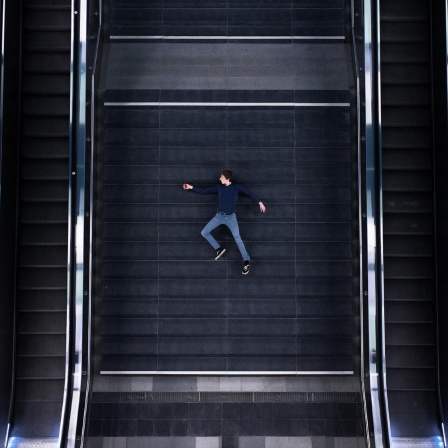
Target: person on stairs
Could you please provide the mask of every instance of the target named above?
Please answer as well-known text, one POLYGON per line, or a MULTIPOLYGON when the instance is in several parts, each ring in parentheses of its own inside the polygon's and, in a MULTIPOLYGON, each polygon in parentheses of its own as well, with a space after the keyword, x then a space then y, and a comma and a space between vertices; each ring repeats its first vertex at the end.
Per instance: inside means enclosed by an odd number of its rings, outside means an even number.
POLYGON ((217 213, 203 229, 201 234, 210 244, 216 251, 216 255, 215 260, 217 260, 227 251, 216 240, 211 234, 214 229, 223 224, 229 228, 242 256, 244 263, 242 274, 247 275, 250 269, 250 257, 240 236, 238 223, 236 215, 236 206, 239 194, 242 193, 250 198, 259 205, 261 213, 265 213, 266 208, 257 196, 241 185, 233 183, 233 172, 229 170, 224 170, 219 178, 220 184, 210 187, 195 187, 187 183, 183 184, 183 190, 191 190, 195 193, 202 194, 218 194, 218 208, 217 213))

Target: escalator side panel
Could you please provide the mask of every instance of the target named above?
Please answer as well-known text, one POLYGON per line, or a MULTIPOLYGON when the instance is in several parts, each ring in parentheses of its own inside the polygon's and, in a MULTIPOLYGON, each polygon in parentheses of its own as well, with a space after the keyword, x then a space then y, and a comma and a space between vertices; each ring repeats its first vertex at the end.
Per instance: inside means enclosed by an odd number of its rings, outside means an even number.
POLYGON ((448 174, 448 161, 446 148, 448 147, 448 134, 447 130, 448 116, 447 67, 446 62, 447 48, 446 35, 448 23, 446 19, 447 15, 447 6, 445 2, 434 2, 432 6, 432 34, 434 51, 433 62, 434 90, 436 94, 434 100, 434 113, 435 177, 436 199, 435 199, 437 214, 436 218, 437 268, 438 305, 439 353, 439 376, 443 418, 444 426, 448 428, 448 381, 448 339, 444 334, 448 325, 448 302, 441 298, 448 297, 448 280, 446 274, 447 270, 448 236, 447 230, 448 206, 446 199, 448 195, 447 180, 448 174))
POLYGON ((19 100, 20 94, 19 77, 20 53, 19 49, 20 37, 20 3, 15 0, 3 0, 0 4, 2 15, 0 22, 1 44, 3 51, 0 72, 0 84, 3 89, 0 93, 0 298, 0 440, 5 441, 9 416, 13 370, 14 305, 15 287, 15 258, 17 231, 16 229, 18 168, 17 162, 18 140, 17 130, 19 126, 19 100), (3 24, 3 7, 5 11, 5 21, 3 24))

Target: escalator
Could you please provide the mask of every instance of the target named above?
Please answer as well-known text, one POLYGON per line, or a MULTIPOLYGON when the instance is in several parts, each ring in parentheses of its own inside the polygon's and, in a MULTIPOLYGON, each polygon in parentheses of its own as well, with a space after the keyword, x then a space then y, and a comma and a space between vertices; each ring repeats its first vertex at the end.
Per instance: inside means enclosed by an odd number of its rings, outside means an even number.
POLYGON ((383 162, 384 259, 385 333, 388 397, 392 440, 398 443, 401 437, 422 438, 441 435, 438 426, 436 352, 435 300, 436 290, 434 248, 434 213, 431 68, 430 3, 417 1, 405 2, 382 0, 380 4, 382 99, 383 162))
POLYGON ((68 200, 70 100, 71 24, 71 2, 66 0, 55 2, 26 0, 22 6, 22 64, 21 127, 19 166, 19 192, 17 276, 17 299, 15 397, 12 419, 11 441, 17 438, 57 439, 59 435, 64 391, 66 355, 67 289, 68 200))
MULTIPOLYGON (((163 28, 150 30, 158 11, 130 17, 115 12, 119 25, 108 55, 111 64, 101 110, 104 138, 100 152, 99 179, 105 181, 99 202, 105 223, 98 250, 101 281, 102 321, 96 335, 100 340, 100 373, 156 372, 161 373, 278 371, 277 366, 291 365, 289 372, 357 372, 357 302, 353 295, 357 279, 351 222, 357 211, 350 169, 354 160, 352 129, 353 109, 351 79, 329 90, 294 88, 286 101, 284 91, 265 85, 202 90, 194 86, 195 69, 177 80, 159 72, 163 87, 152 88, 149 76, 135 83, 138 73, 127 74, 116 61, 131 62, 145 74, 148 67, 136 47, 157 56, 157 37, 180 24, 174 11, 164 12, 163 28), (213 174, 225 166, 235 169, 249 186, 267 196, 272 214, 261 218, 242 200, 241 225, 254 231, 246 240, 255 258, 250 278, 241 283, 238 255, 228 234, 218 234, 231 250, 221 265, 211 261, 199 233, 214 205, 203 198, 184 196, 178 182, 213 183, 213 174), (146 46, 128 47, 130 22, 141 20, 146 46), (209 341, 211 337, 226 339, 223 345, 198 342, 198 338, 209 341), (228 292, 216 297, 216 284, 228 292), (281 238, 271 229, 283 225, 281 238), (157 336, 156 347, 145 343, 157 336), (275 283, 271 290, 256 286, 275 283), (202 109, 191 103, 211 103, 202 109), (315 104, 327 104, 316 113, 315 104), (188 341, 190 353, 182 359, 188 341), (254 346, 244 345, 251 338, 254 346)), ((406 3, 381 1, 381 32, 385 291, 387 381, 392 439, 438 437, 436 364, 432 117, 429 6, 417 1, 406 3)), ((68 209, 71 9, 69 2, 25 1, 23 6, 21 128, 18 230, 16 382, 12 438, 58 438, 62 413, 66 358, 68 209)), ((139 400, 150 403, 154 396, 111 396, 112 390, 102 389, 108 396, 93 395, 98 405, 92 408, 90 436, 166 436, 165 431, 143 434, 124 423, 130 415, 109 416, 109 400, 139 400)), ((163 43, 165 65, 183 71, 205 55, 191 41, 180 47, 163 43), (177 62, 167 56, 166 48, 172 48, 177 62)), ((351 432, 331 421, 332 436, 363 437, 359 397, 333 397, 330 393, 320 404, 341 399, 350 401, 351 432)), ((216 44, 210 52, 216 62, 222 55, 229 70, 231 58, 245 60, 244 48, 226 43, 225 56, 216 44)), ((270 78, 279 64, 259 64, 270 78)), ((343 34, 340 27, 327 27, 329 38, 343 34)), ((256 44, 251 44, 251 63, 259 57, 256 44)), ((211 63, 206 77, 221 76, 211 63)), ((344 62, 332 70, 346 69, 342 49, 337 59, 344 62)), ((178 28, 175 34, 184 38, 191 30, 178 28)), ((327 421, 314 435, 327 435, 327 421)), ((328 386, 315 381, 313 394, 328 386)), ((287 430, 283 434, 298 436, 309 432, 287 430)), ((240 37, 242 24, 235 22, 234 35, 240 37)), ((251 429, 240 433, 252 437, 262 434, 251 429)), ((280 434, 276 425, 265 434, 280 434)), ((269 56, 282 58, 277 47, 269 56)), ((188 434, 203 435, 203 430, 189 430, 188 434)), ((328 418, 326 404, 319 419, 328 418)), ((173 396, 176 408, 183 397, 173 396)), ((173 434, 184 436, 184 426, 173 434)), ((115 2, 120 8, 126 9, 126 2, 115 2)), ((307 431, 314 426, 308 416, 307 431)), ((322 79, 331 72, 321 69, 322 79)), ((281 13, 272 18, 279 24, 281 13)), ((163 407, 168 397, 160 396, 163 407)))

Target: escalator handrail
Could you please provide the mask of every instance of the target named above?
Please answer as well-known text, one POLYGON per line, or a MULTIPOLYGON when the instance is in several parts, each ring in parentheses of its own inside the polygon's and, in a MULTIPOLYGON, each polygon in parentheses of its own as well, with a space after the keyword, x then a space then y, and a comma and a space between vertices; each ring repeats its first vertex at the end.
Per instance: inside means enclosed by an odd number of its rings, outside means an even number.
POLYGON ((73 44, 74 52, 72 68, 72 108, 74 121, 72 121, 73 143, 71 147, 71 162, 72 171, 70 192, 73 203, 71 210, 72 221, 71 232, 71 247, 73 251, 72 262, 69 269, 71 282, 69 308, 71 315, 68 320, 72 327, 67 358, 71 362, 69 374, 72 379, 67 392, 67 405, 65 411, 65 423, 63 441, 65 447, 83 447, 87 418, 88 398, 90 389, 91 359, 90 345, 91 341, 92 253, 92 222, 93 192, 89 185, 93 184, 92 171, 93 167, 94 121, 94 109, 95 79, 100 41, 102 21, 102 0, 74 0, 74 32, 75 38, 73 44), (96 34, 96 41, 92 43, 89 37, 96 34))
POLYGON ((384 266, 382 248, 383 220, 382 197, 381 148, 381 92, 380 83, 381 79, 380 60, 379 0, 364 0, 364 71, 365 93, 365 128, 364 132, 365 146, 365 250, 367 255, 366 280, 365 289, 363 293, 366 297, 367 317, 368 326, 367 331, 368 363, 364 374, 369 377, 369 388, 372 416, 372 435, 376 448, 390 445, 390 423, 389 419, 386 378, 385 343, 384 333, 385 329, 384 308, 384 266))
MULTIPOLYGON (((1 56, 0 65, 0 205, 2 200, 2 177, 3 169, 2 171, 3 157, 3 134, 4 112, 4 76, 5 72, 4 68, 5 60, 5 37, 6 15, 6 1, 1 0, 0 7, 0 28, 1 33, 0 36, 0 58, 1 56)), ((4 440, 4 446, 6 447, 8 443, 10 429, 11 427, 12 414, 14 399, 15 381, 15 377, 14 373, 15 369, 15 356, 13 355, 11 362, 11 384, 9 404, 6 432, 4 440)), ((14 355, 16 342, 15 331, 14 329, 12 340, 12 345, 13 347, 12 352, 14 355)), ((16 311, 14 308, 13 320, 14 318, 13 327, 15 330, 16 322, 16 311)))
MULTIPOLYGON (((16 390, 16 368, 17 332, 17 273, 17 265, 14 270, 14 298, 12 330, 13 331, 12 340, 11 380, 11 384, 7 422, 7 428, 4 441, 4 446, 7 447, 10 439, 10 435, 13 425, 13 418, 16 390)), ((0 119, 0 172, 2 172, 3 150, 3 146, 4 106, 5 94, 4 96, 5 57, 6 59, 5 50, 6 34, 7 22, 7 7, 7 0, 2 0, 1 7, 2 5, 2 32, 1 43, 2 47, 1 54, 1 81, 0 100, 1 104, 0 119)), ((17 135, 20 140, 20 134, 21 123, 19 118, 21 114, 22 82, 22 41, 20 37, 19 47, 18 66, 19 79, 18 80, 18 105, 17 116, 18 122, 17 135)), ((23 4, 20 2, 18 24, 20 31, 22 35, 23 23, 23 4)), ((14 263, 17 264, 18 242, 16 239, 15 246, 14 263)), ((16 220, 15 227, 16 236, 17 235, 18 225, 18 220, 16 220)), ((0 201, 3 199, 1 189, 0 185, 0 201)), ((16 202, 19 193, 17 188, 16 193, 16 202)), ((1 186, 1 173, 0 175, 0 184, 1 186)), ((18 170, 16 174, 18 177, 18 170)))
POLYGON ((378 294, 377 294, 378 326, 378 344, 380 348, 377 363, 379 370, 379 380, 381 413, 383 421, 383 436, 386 446, 391 446, 391 436, 386 371, 386 357, 385 334, 386 327, 384 293, 384 255, 383 250, 384 246, 383 237, 384 233, 383 210, 383 188, 382 165, 382 140, 381 91, 381 40, 380 17, 380 0, 374 0, 375 6, 375 15, 374 19, 375 33, 375 43, 374 48, 376 48, 375 60, 376 64, 376 77, 374 77, 374 89, 375 95, 372 99, 376 102, 372 105, 376 115, 376 150, 377 192, 378 196, 377 201, 377 226, 376 230, 377 250, 377 264, 376 269, 378 294))
MULTIPOLYGON (((438 238, 437 217, 437 211, 436 207, 437 203, 436 172, 436 155, 435 116, 436 112, 435 107, 435 72, 434 68, 435 60, 434 50, 435 46, 434 39, 434 6, 430 1, 429 5, 430 15, 430 45, 431 95, 432 99, 431 104, 432 125, 433 169, 433 208, 434 254, 434 269, 436 278, 435 287, 435 324, 436 356, 436 386, 437 402, 439 417, 439 423, 443 446, 447 448, 447 441, 444 422, 444 407, 442 397, 442 384, 440 374, 441 365, 440 358, 440 337, 441 333, 440 329, 439 306, 440 308, 439 284, 438 251, 437 242, 438 238)), ((444 0, 442 9, 444 13, 445 33, 445 47, 444 55, 445 61, 448 61, 448 0, 444 0)), ((448 72, 445 64, 445 74, 448 72)))
POLYGON ((4 97, 4 72, 5 50, 5 44, 4 46, 5 38, 5 2, 2 0, 0 0, 0 40, 0 58, 1 56, 0 65, 0 201, 1 199, 1 189, 2 169, 3 137, 3 119, 4 97))
POLYGON ((60 446, 69 447, 76 446, 76 430, 78 423, 77 419, 80 402, 82 398, 83 371, 85 360, 83 337, 84 329, 85 257, 84 252, 85 226, 85 190, 86 127, 85 118, 87 65, 86 58, 87 36, 86 30, 87 22, 87 8, 88 0, 72 0, 72 30, 70 80, 71 89, 70 104, 70 125, 69 204, 68 268, 67 321, 66 374, 60 436, 60 446))
POLYGON ((73 137, 74 107, 75 100, 74 95, 74 77, 75 55, 75 42, 76 38, 75 31, 75 16, 74 12, 76 9, 75 0, 71 1, 71 21, 70 26, 71 32, 70 49, 71 47, 70 58, 70 104, 69 127, 69 169, 68 178, 69 182, 68 207, 68 229, 67 252, 67 298, 66 307, 67 311, 66 324, 66 341, 65 374, 63 400, 61 414, 61 419, 58 444, 60 448, 64 447, 65 429, 67 420, 70 397, 69 392, 70 386, 70 377, 72 372, 70 359, 71 345, 71 333, 72 325, 71 321, 72 317, 71 304, 72 277, 71 273, 73 264, 73 257, 72 253, 73 249, 72 239, 73 239, 71 230, 73 223, 72 213, 73 203, 72 190, 74 187, 74 182, 72 178, 72 167, 73 163, 72 156, 74 135, 73 137))
MULTIPOLYGON (((88 349, 87 354, 86 382, 84 400, 84 406, 79 415, 82 413, 82 425, 79 432, 80 439, 82 444, 86 435, 87 415, 91 387, 92 361, 91 357, 92 351, 92 328, 93 322, 92 318, 93 276, 93 248, 94 190, 95 158, 96 130, 95 126, 96 90, 96 84, 98 75, 98 67, 100 47, 102 35, 103 11, 102 0, 93 0, 95 12, 94 14, 98 16, 98 22, 92 34, 96 34, 96 40, 94 50, 92 54, 92 62, 90 100, 90 120, 86 123, 90 127, 89 131, 90 137, 90 193, 89 205, 90 210, 89 217, 89 237, 85 247, 88 251, 89 255, 88 290, 88 319, 85 337, 88 349)), ((88 55, 88 61, 90 66, 90 58, 88 55)))
POLYGON ((361 389, 363 408, 364 425, 365 429, 367 448, 370 448, 370 438, 367 436, 370 434, 369 423, 369 419, 370 409, 368 409, 366 397, 366 387, 364 379, 364 372, 365 368, 364 357, 364 332, 363 317, 364 313, 363 302, 364 279, 363 274, 364 269, 363 256, 363 244, 362 207, 363 202, 362 197, 362 154, 361 135, 362 131, 361 120, 361 84, 360 63, 358 58, 357 31, 358 32, 355 14, 358 16, 355 12, 360 4, 359 2, 355 4, 355 0, 351 0, 351 27, 352 47, 354 63, 356 87, 356 147, 357 157, 358 213, 358 230, 359 252, 359 299, 360 297, 359 308, 360 326, 359 331, 361 340, 360 345, 360 371, 361 389))

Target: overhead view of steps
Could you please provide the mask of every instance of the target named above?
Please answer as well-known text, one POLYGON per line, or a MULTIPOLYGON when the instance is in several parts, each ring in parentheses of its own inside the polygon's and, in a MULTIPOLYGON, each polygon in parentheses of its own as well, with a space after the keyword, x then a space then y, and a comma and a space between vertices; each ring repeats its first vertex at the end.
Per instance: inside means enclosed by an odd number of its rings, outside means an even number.
POLYGON ((359 368, 358 313, 358 278, 356 181, 351 168, 356 161, 353 81, 350 51, 344 43, 346 9, 343 4, 313 8, 299 2, 243 3, 111 2, 107 12, 110 41, 104 48, 99 97, 98 147, 95 159, 95 218, 95 380, 89 415, 88 445, 101 447, 120 439, 130 446, 146 443, 156 446, 264 446, 271 443, 317 443, 315 438, 326 436, 347 447, 364 446, 359 390, 355 376, 359 368), (252 260, 249 276, 242 275, 243 261, 229 230, 221 226, 212 233, 227 252, 215 262, 215 252, 200 232, 217 211, 217 195, 199 195, 182 189, 183 183, 204 187, 216 185, 223 169, 233 170, 236 180, 258 196, 267 208, 264 215, 249 197, 240 196, 237 211, 240 233, 252 260), (286 374, 281 393, 269 374, 286 374), (257 394, 260 386, 253 376, 260 375, 266 394, 257 394), (302 380, 292 380, 296 374, 309 375, 302 380))
POLYGON ((417 0, 31 0, 2 0, 0 84, 0 434, 6 448, 433 448, 446 446, 446 326, 447 208, 445 180, 447 172, 447 3, 417 0), (240 193, 233 204, 225 204, 236 185, 240 193), (217 220, 234 223, 216 227, 208 233, 217 220))
POLYGON ((353 279, 356 263, 351 247, 352 201, 349 76, 342 44, 242 44, 114 43, 109 50, 104 108, 104 143, 97 170, 102 177, 99 216, 102 220, 102 371, 206 371, 225 372, 302 371, 353 372, 353 279), (229 251, 217 262, 213 250, 201 236, 201 229, 216 212, 217 198, 184 191, 181 184, 215 185, 224 167, 232 169, 241 183, 261 197, 268 210, 263 216, 249 199, 241 198, 237 214, 242 235, 252 259, 250 276, 241 278, 242 259, 228 231, 217 228, 215 235, 229 251), (326 64, 339 72, 327 73, 321 66, 326 64))
POLYGON ((435 300, 436 292, 434 246, 434 199, 433 172, 431 68, 430 13, 429 5, 418 1, 407 2, 406 6, 396 1, 382 0, 380 4, 381 18, 381 58, 382 80, 384 239, 384 257, 387 384, 392 436, 397 437, 411 436, 428 437, 438 433, 436 418, 438 411, 436 388, 436 361, 435 300))
POLYGON ((71 3, 61 0, 57 5, 44 1, 25 1, 23 5, 22 58, 22 115, 20 161, 17 290, 17 324, 15 405, 11 435, 15 437, 32 438, 59 438, 65 377, 66 355, 68 229, 68 194, 70 101, 71 3))
POLYGON ((344 38, 348 11, 343 0, 319 2, 312 2, 305 0, 244 1, 234 0, 222 0, 212 1, 190 0, 185 1, 173 0, 154 1, 136 0, 129 2, 122 0, 110 0, 108 13, 110 18, 109 29, 111 40, 147 37, 155 38, 174 39, 181 37, 193 39, 206 37, 210 39, 223 38, 246 38, 261 37, 275 39, 282 37, 293 39, 304 37, 327 38, 344 38))

